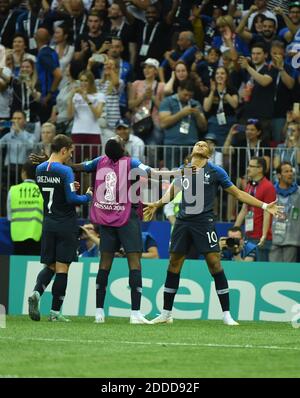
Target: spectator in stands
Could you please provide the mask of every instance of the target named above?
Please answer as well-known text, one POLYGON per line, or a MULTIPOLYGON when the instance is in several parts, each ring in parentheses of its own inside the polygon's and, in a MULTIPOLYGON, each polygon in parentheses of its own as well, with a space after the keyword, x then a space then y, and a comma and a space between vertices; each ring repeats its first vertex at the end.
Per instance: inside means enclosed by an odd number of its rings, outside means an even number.
MULTIPOLYGON (((272 222, 271 215, 267 212, 259 208, 253 207, 243 204, 242 208, 237 217, 235 224, 235 226, 241 226, 245 220, 245 235, 248 240, 258 246, 257 259, 259 261, 269 261, 269 253, 272 239, 271 222, 272 222)), ((266 169, 266 162, 264 158, 260 157, 253 157, 248 164, 247 170, 249 181, 246 187, 245 191, 259 200, 265 201, 268 203, 275 201, 276 197, 275 189, 272 183, 265 177, 266 169)))
POLYGON ((33 149, 33 152, 39 154, 43 154, 47 155, 47 158, 49 158, 51 153, 51 145, 56 134, 56 129, 55 125, 49 122, 47 122, 42 125, 41 130, 41 141, 36 144, 33 149))
POLYGON ((59 85, 59 91, 63 88, 65 84, 67 84, 68 79, 66 75, 66 70, 70 63, 74 55, 75 50, 74 46, 70 44, 71 37, 70 36, 70 29, 68 25, 63 23, 55 27, 54 32, 53 39, 54 45, 53 43, 52 48, 57 52, 59 60, 60 67, 63 76, 61 81, 59 85))
MULTIPOLYGON (((203 101, 203 96, 207 93, 208 89, 203 82, 203 74, 196 72, 196 61, 192 65, 193 70, 190 71, 187 64, 182 60, 178 60, 175 65, 174 71, 172 71, 171 77, 164 87, 164 92, 165 96, 175 94, 177 93, 178 85, 180 81, 188 80, 192 80, 194 84, 194 98, 202 103, 203 101)), ((195 55, 195 61, 197 59, 199 52, 195 55)))
POLYGON ((229 14, 224 16, 220 16, 217 20, 217 27, 220 33, 220 36, 215 36, 212 42, 212 47, 219 48, 222 53, 230 49, 229 42, 232 42, 235 49, 238 53, 244 55, 242 56, 246 56, 250 53, 247 45, 241 38, 236 35, 235 31, 235 27, 233 18, 229 14))
POLYGON ((68 7, 67 8, 66 13, 67 17, 67 21, 72 27, 73 38, 72 43, 76 43, 76 42, 80 35, 81 35, 85 32, 86 28, 87 20, 87 13, 85 9, 84 4, 82 0, 69 0, 69 2, 64 2, 64 6, 68 7))
POLYGON ((193 32, 189 31, 184 31, 179 34, 177 44, 178 50, 173 49, 165 52, 164 56, 164 60, 161 64, 159 71, 160 80, 165 82, 166 76, 170 75, 171 71, 174 70, 177 61, 180 60, 185 62, 190 68, 195 59, 195 55, 199 48, 195 44, 195 38, 193 32))
POLYGON ((274 104, 274 93, 275 87, 274 72, 271 71, 266 64, 266 58, 267 54, 263 43, 255 43, 251 50, 251 61, 253 66, 252 67, 246 57, 240 57, 239 62, 241 67, 244 71, 243 76, 243 80, 245 84, 242 96, 244 101, 241 113, 241 123, 247 119, 251 118, 255 119, 259 119, 262 124, 264 135, 264 139, 268 140, 272 137, 271 124, 271 120, 273 116, 274 104))
POLYGON ((85 250, 79 254, 79 257, 99 257, 100 236, 99 233, 98 228, 94 225, 90 223, 87 223, 82 226, 80 226, 80 235, 79 240, 84 241, 85 249, 85 250))
POLYGON ((221 151, 218 149, 217 151, 216 148, 218 140, 216 135, 212 133, 209 133, 205 135, 204 141, 207 142, 209 148, 210 154, 210 161, 218 166, 222 167, 223 165, 223 155, 221 151))
POLYGON ((122 58, 127 61, 128 61, 134 66, 136 54, 136 49, 134 35, 134 28, 132 24, 135 22, 133 15, 128 12, 125 5, 122 1, 114 1, 108 9, 108 17, 110 24, 109 28, 106 31, 110 37, 119 38, 122 42, 123 46, 122 53, 122 58))
POLYGON ((170 45, 170 27, 159 20, 159 3, 148 5, 145 12, 146 24, 139 21, 136 32, 137 54, 135 68, 138 80, 143 77, 143 72, 141 65, 149 58, 153 58, 162 61, 163 55, 170 45))
POLYGON ((270 167, 270 149, 268 149, 268 142, 263 137, 262 125, 258 119, 248 119, 245 126, 243 125, 233 125, 229 132, 223 147, 223 154, 227 156, 234 156, 231 160, 233 167, 229 173, 235 177, 245 177, 246 168, 250 161, 254 157, 264 157, 266 164, 266 170, 269 171, 270 167))
POLYGON ((43 199, 38 186, 35 182, 35 169, 30 162, 27 162, 22 165, 21 173, 22 183, 10 187, 7 198, 7 217, 10 222, 10 230, 11 236, 14 246, 14 255, 40 255, 40 241, 42 233, 43 213, 43 199))
POLYGON ((55 106, 53 106, 50 121, 56 125, 56 129, 57 133, 62 134, 71 134, 72 127, 73 123, 73 118, 69 119, 68 110, 68 105, 69 101, 73 94, 73 89, 79 88, 80 84, 79 80, 79 75, 83 70, 83 64, 79 61, 73 59, 70 63, 66 69, 65 76, 67 80, 66 84, 61 88, 57 97, 55 106))
POLYGON ((285 14, 280 8, 276 7, 275 10, 283 19, 285 23, 286 27, 282 28, 279 32, 278 36, 286 42, 289 43, 293 40, 295 34, 300 27, 300 2, 298 1, 293 1, 288 4, 289 10, 288 15, 285 14))
POLYGON ((297 251, 300 246, 300 230, 299 226, 300 210, 300 188, 294 180, 294 174, 292 164, 288 162, 282 162, 277 169, 277 173, 278 181, 275 185, 278 203, 279 205, 284 206, 284 212, 283 216, 277 219, 273 218, 272 229, 272 244, 269 257, 272 262, 297 262, 297 251))
POLYGON ((88 31, 81 33, 75 42, 75 54, 74 56, 76 60, 80 60, 86 65, 90 57, 99 50, 105 41, 105 33, 103 30, 103 20, 97 11, 91 11, 88 16, 87 23, 88 31))
POLYGON ((287 134, 286 138, 285 143, 278 145, 275 151, 274 156, 273 164, 275 169, 279 167, 282 162, 289 162, 292 166, 296 175, 296 179, 298 182, 300 178, 299 174, 300 164, 300 127, 299 123, 294 122, 290 122, 287 126, 287 134))
POLYGON ((238 261, 245 262, 252 262, 256 260, 256 245, 244 239, 242 229, 236 226, 228 229, 227 237, 221 237, 219 240, 219 244, 221 251, 221 258, 224 260, 238 261))
POLYGON ((11 5, 9 0, 1 0, 0 5, 0 24, 1 28, 0 33, 0 43, 7 48, 11 48, 13 39, 16 29, 16 23, 18 18, 22 11, 23 10, 17 9, 13 9, 11 5))
MULTIPOLYGON (((26 116, 26 130, 30 132, 35 132, 37 128, 40 131, 40 117, 41 109, 40 105, 41 93, 41 89, 36 70, 34 62, 30 59, 24 59, 21 64, 19 78, 12 81, 12 95, 13 95, 11 107, 11 115, 17 110, 22 110, 26 116)), ((36 139, 39 139, 38 134, 36 139)))
POLYGON ((282 142, 282 135, 287 111, 292 108, 293 98, 293 89, 295 85, 295 74, 292 67, 286 63, 284 58, 285 54, 285 49, 284 44, 280 41, 273 41, 271 44, 271 70, 274 70, 275 93, 274 94, 274 108, 272 120, 272 139, 277 143, 282 142))
POLYGON ((177 92, 178 84, 181 81, 187 80, 189 76, 189 72, 188 68, 186 64, 183 60, 180 60, 176 62, 176 63, 173 71, 171 77, 164 87, 164 92, 165 96, 172 95, 177 92))
POLYGON ((38 47, 37 64, 38 77, 41 85, 42 93, 41 99, 42 103, 41 121, 42 123, 48 120, 51 114, 52 108, 55 102, 55 99, 58 93, 57 90, 60 82, 62 78, 62 73, 59 65, 59 61, 57 53, 49 46, 50 39, 50 35, 47 29, 43 28, 39 28, 35 35, 36 42, 38 47))
MULTIPOLYGON (((153 122, 153 129, 145 135, 139 135, 146 145, 161 144, 162 140, 162 134, 159 125, 158 109, 164 96, 164 84, 157 81, 159 63, 156 59, 148 58, 143 65, 144 80, 137 80, 132 83, 132 86, 129 101, 129 107, 132 111, 132 116, 133 124, 150 115, 152 116, 153 122)), ((136 131, 135 134, 139 134, 136 131)))
MULTIPOLYGON (((278 22, 275 14, 269 10, 268 11, 267 6, 268 0, 254 0, 253 8, 254 6, 257 8, 249 17, 247 26, 249 31, 251 31, 253 25, 254 19, 257 14, 263 14, 265 17, 273 19, 276 23, 276 27, 278 22)), ((249 13, 250 9, 242 11, 238 10, 237 9, 237 2, 231 2, 230 5, 229 13, 235 17, 240 18, 238 17, 244 16, 248 13, 249 13)))
POLYGON ((103 93, 97 93, 94 77, 92 73, 88 71, 84 71, 79 74, 80 86, 73 89, 68 101, 68 119, 74 118, 72 129, 72 139, 75 144, 84 145, 83 152, 79 146, 75 149, 75 161, 79 162, 84 159, 97 157, 99 153, 98 147, 101 142, 100 136, 101 132, 98 122, 98 120, 101 115, 105 101, 105 97, 103 93))
POLYGON ((251 32, 255 34, 262 34, 263 26, 263 22, 266 18, 267 17, 263 14, 256 14, 256 15, 253 20, 252 29, 251 27, 251 32))
MULTIPOLYGON (((203 112, 201 104, 197 101, 193 99, 194 89, 193 81, 188 80, 179 82, 177 94, 168 97, 163 100, 160 106, 159 113, 160 123, 161 127, 164 131, 164 145, 173 146, 183 145, 184 146, 191 146, 198 141, 198 131, 205 131, 207 124, 206 119, 203 112)), ((177 167, 187 155, 189 151, 188 148, 182 151, 178 148, 174 147, 175 148, 167 148, 165 155, 166 164, 168 168, 177 167), (180 155, 183 158, 180 160, 180 155)))
POLYGON ((207 92, 204 94, 208 94, 211 79, 213 79, 220 60, 221 54, 219 48, 211 47, 208 51, 207 55, 208 56, 204 57, 202 52, 195 53, 195 61, 192 66, 192 71, 197 73, 201 79, 203 83, 207 88, 207 92))
POLYGON ((250 43, 251 48, 254 43, 259 42, 264 43, 267 52, 269 53, 270 51, 271 42, 274 40, 280 40, 280 37, 276 36, 277 27, 277 23, 273 18, 265 17, 263 23, 262 32, 257 34, 252 32, 245 29, 247 23, 250 16, 257 11, 257 8, 254 4, 250 9, 245 15, 238 26, 236 32, 246 43, 250 43))
MULTIPOLYGON (((6 55, 3 46, 2 53, 3 53, 2 58, 2 64, 0 67, 0 120, 9 122, 10 116, 11 93, 10 86, 11 79, 12 75, 12 71, 11 64, 13 62, 12 55, 6 55)), ((0 131, 0 137, 4 135, 5 133, 9 131, 9 127, 1 126, 0 131)))
POLYGON ((97 83, 97 87, 101 94, 105 96, 105 116, 103 115, 101 119, 101 139, 102 147, 104 148, 106 143, 109 139, 115 135, 115 128, 117 121, 121 118, 120 105, 119 100, 120 94, 123 90, 124 85, 123 81, 119 78, 119 71, 117 63, 115 59, 108 58, 104 63, 102 77, 97 83))
POLYGON ((133 76, 133 70, 132 65, 122 58, 121 57, 124 51, 124 47, 123 42, 120 37, 112 37, 111 44, 108 52, 108 56, 113 59, 114 59, 118 66, 119 74, 120 79, 123 83, 122 87, 119 87, 120 94, 119 103, 121 115, 123 118, 128 112, 128 99, 130 91, 132 86, 133 76))
POLYGON ((147 232, 142 232, 142 235, 143 249, 141 257, 144 259, 157 259, 159 258, 158 245, 155 239, 151 233, 147 232))
POLYGON ((29 43, 28 48, 29 53, 36 56, 37 54, 37 44, 35 40, 34 36, 38 28, 42 26, 43 20, 40 12, 41 10, 45 11, 44 6, 44 2, 41 0, 28 0, 28 10, 22 12, 17 20, 17 31, 22 34, 26 36, 29 43))
POLYGON ((223 67, 218 67, 213 80, 211 80, 209 95, 205 98, 203 106, 204 110, 208 115, 208 132, 216 134, 218 140, 217 145, 219 146, 223 146, 227 135, 228 130, 236 122, 235 114, 235 110, 238 106, 238 94, 236 89, 230 86, 229 81, 229 75, 227 70, 223 67))
POLYGON ((20 67, 23 60, 28 59, 32 60, 34 62, 36 61, 36 57, 31 54, 26 52, 27 48, 27 37, 20 33, 16 33, 14 36, 13 40, 12 51, 12 55, 14 60, 13 75, 14 77, 18 77, 20 71, 20 67))
POLYGON ((116 134, 120 136, 123 140, 125 144, 125 149, 130 156, 138 159, 142 162, 144 162, 144 157, 145 145, 143 141, 139 138, 133 134, 131 133, 131 129, 130 122, 125 119, 121 119, 117 122, 116 127, 116 134))
POLYGON ((10 132, 4 135, 0 140, 0 145, 3 144, 7 146, 7 150, 4 164, 9 167, 11 171, 16 171, 18 168, 20 173, 21 169, 21 165, 25 163, 29 152, 33 147, 34 143, 37 141, 34 135, 25 130, 26 118, 24 112, 20 111, 14 111, 12 118, 12 126, 10 132))

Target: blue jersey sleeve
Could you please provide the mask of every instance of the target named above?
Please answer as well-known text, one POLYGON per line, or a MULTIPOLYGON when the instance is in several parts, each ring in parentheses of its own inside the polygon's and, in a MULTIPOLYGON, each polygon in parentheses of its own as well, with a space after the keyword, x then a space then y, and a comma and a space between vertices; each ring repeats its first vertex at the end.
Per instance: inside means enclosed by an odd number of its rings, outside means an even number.
POLYGON ((135 158, 131 158, 130 165, 131 169, 138 168, 147 173, 150 173, 151 169, 148 165, 143 164, 139 159, 135 158))
POLYGON ((87 203, 91 200, 91 196, 87 194, 83 195, 77 195, 75 191, 74 184, 74 176, 73 172, 71 168, 67 166, 63 166, 64 170, 64 187, 67 203, 80 204, 87 203))
POLYGON ((93 159, 89 161, 83 162, 84 171, 87 172, 92 172, 96 171, 98 162, 102 159, 102 156, 100 156, 98 157, 93 159))
POLYGON ((230 179, 228 175, 224 169, 209 162, 210 166, 216 170, 217 172, 217 176, 219 184, 221 185, 223 189, 226 189, 232 186, 233 186, 233 184, 230 179))

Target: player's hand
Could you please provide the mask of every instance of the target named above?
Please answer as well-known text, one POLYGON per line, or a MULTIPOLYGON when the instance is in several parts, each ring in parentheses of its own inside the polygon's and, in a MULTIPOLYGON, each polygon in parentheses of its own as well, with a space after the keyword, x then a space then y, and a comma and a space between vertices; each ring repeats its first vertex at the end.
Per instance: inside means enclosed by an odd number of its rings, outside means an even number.
POLYGON ((272 202, 267 205, 266 211, 272 215, 276 218, 279 218, 283 216, 284 212, 284 206, 279 206, 275 203, 277 203, 277 199, 276 201, 272 202))
POLYGON ((226 248, 227 248, 227 244, 226 243, 227 237, 221 237, 219 240, 220 251, 221 250, 222 250, 226 248))
POLYGON ((87 192, 86 190, 86 194, 91 196, 92 198, 93 194, 92 187, 88 187, 87 192))
POLYGON ((146 207, 143 210, 143 221, 147 221, 145 222, 151 221, 155 213, 158 208, 157 202, 153 202, 155 203, 145 203, 146 207))
POLYGON ((262 236, 260 239, 260 240, 257 245, 259 247, 263 247, 265 243, 266 239, 266 236, 262 236))
POLYGON ((37 164, 37 165, 42 163, 48 160, 48 156, 44 153, 45 154, 40 154, 32 153, 29 155, 29 159, 32 163, 33 164, 37 164))

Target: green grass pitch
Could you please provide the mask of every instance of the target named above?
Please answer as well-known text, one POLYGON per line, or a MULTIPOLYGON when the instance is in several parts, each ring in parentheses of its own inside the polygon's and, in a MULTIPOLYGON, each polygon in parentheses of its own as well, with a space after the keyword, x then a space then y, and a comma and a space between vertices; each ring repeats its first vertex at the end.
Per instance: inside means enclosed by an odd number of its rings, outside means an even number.
POLYGON ((0 329, 0 377, 52 377, 151 378, 189 377, 194 378, 211 377, 215 378, 242 377, 300 377, 300 328, 296 329, 289 323, 265 322, 240 322, 240 326, 234 327, 225 326, 221 321, 203 321, 175 320, 172 325, 130 325, 127 318, 107 318, 105 324, 94 324, 92 317, 70 317, 71 323, 50 323, 45 316, 40 322, 34 322, 25 316, 7 316, 6 329, 0 329))

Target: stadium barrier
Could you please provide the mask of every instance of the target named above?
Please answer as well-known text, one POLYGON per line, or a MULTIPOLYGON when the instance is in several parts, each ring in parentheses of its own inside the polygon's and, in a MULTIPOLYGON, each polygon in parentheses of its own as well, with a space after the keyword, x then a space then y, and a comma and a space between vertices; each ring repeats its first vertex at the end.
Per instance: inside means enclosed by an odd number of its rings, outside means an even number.
MULTIPOLYGON (((166 167, 170 169, 176 168, 183 163, 185 158, 192 151, 192 146, 157 146, 151 145, 145 147, 144 153, 140 157, 141 161, 155 168, 166 167)), ((0 216, 6 216, 6 197, 10 186, 20 182, 21 164, 16 166, 9 163, 9 158, 6 159, 6 154, 10 152, 5 145, 0 144, 0 179, 2 188, 0 191, 0 216), (3 164, 8 160, 8 165, 3 164)), ((248 158, 245 154, 245 148, 240 147, 235 149, 236 152, 235 157, 226 155, 221 156, 222 165, 227 172, 234 183, 240 187, 242 175, 240 170, 245 170, 248 162, 248 158)), ((219 221, 230 221, 238 212, 239 208, 230 202, 230 205, 233 209, 229 215, 228 210, 227 195, 222 191, 220 191, 216 205, 216 209, 219 221)), ((74 162, 79 162, 93 157, 95 152, 101 154, 103 153, 101 145, 97 146, 96 150, 94 145, 76 145, 74 153, 74 162)), ((148 179, 142 188, 142 197, 145 202, 151 201, 152 195, 156 188, 157 181, 148 179)), ((89 185, 93 185, 94 174, 81 173, 76 175, 76 180, 80 182, 81 186, 82 194, 89 185)), ((270 178, 275 178, 275 171, 273 168, 273 162, 276 148, 260 148, 262 153, 270 156, 270 171, 267 176, 270 178)), ((163 193, 168 186, 167 181, 162 181, 160 185, 160 192, 163 193)), ((80 216, 86 217, 86 212, 82 207, 78 211, 80 216)), ((221 154, 223 148, 215 148, 221 154)), ((297 148, 295 153, 292 157, 297 159, 297 148)), ((295 170, 299 177, 299 170, 295 170)), ((29 155, 30 149, 27 150, 29 155)))
MULTIPOLYGON (((229 282, 231 305, 231 310, 233 317, 241 321, 250 321, 254 320, 291 322, 294 316, 293 309, 300 300, 299 263, 258 263, 224 262, 223 265, 229 282)), ((221 319, 222 315, 213 280, 210 275, 204 261, 187 260, 182 270, 179 290, 175 298, 173 315, 178 319, 221 319)), ((63 313, 67 315, 80 316, 93 316, 95 312, 95 281, 98 269, 98 262, 97 258, 83 259, 71 265, 66 296, 63 306, 63 313)), ((9 285, 9 315, 27 314, 27 299, 35 285, 36 277, 42 266, 39 262, 38 257, 10 256, 9 285)), ((168 260, 142 260, 143 285, 142 312, 150 318, 155 317, 157 313, 161 311, 164 283, 168 260)), ((128 317, 130 312, 130 290, 128 284, 128 268, 126 259, 115 259, 109 279, 109 284, 107 291, 105 310, 107 316, 128 317)), ((41 314, 47 315, 51 306, 51 282, 44 293, 41 303, 41 314)))

